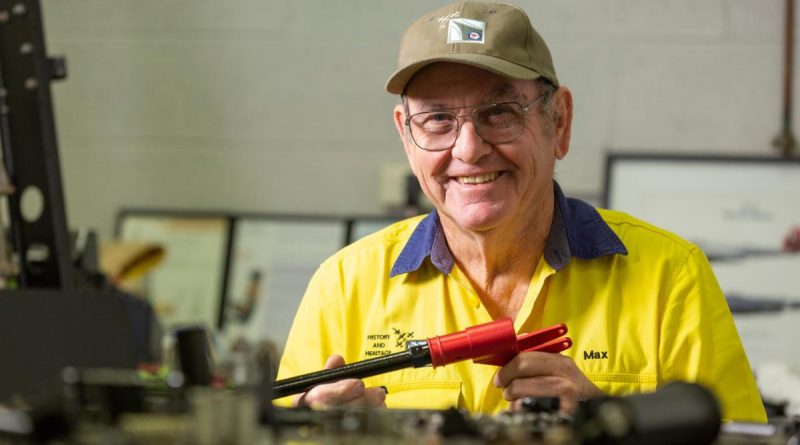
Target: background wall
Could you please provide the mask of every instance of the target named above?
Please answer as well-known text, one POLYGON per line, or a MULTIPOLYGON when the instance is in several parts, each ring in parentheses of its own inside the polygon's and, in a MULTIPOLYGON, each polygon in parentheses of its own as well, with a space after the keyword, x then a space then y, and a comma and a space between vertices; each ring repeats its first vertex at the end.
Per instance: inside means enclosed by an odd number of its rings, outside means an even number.
MULTIPOLYGON (((53 86, 70 225, 89 225, 110 236, 115 211, 122 206, 341 214, 382 212, 378 192, 381 168, 406 162, 390 118, 396 98, 383 91, 384 82, 393 69, 401 33, 412 20, 447 1, 345 0, 43 0, 50 54, 67 55, 69 79, 53 86)), ((517 0, 551 47, 560 80, 574 90, 576 108, 572 149, 556 173, 568 194, 597 199, 602 188, 603 159, 608 149, 696 153, 773 154, 770 142, 780 130, 783 0, 628 0, 556 1, 517 0)), ((795 113, 794 128, 800 128, 800 113, 795 113)))

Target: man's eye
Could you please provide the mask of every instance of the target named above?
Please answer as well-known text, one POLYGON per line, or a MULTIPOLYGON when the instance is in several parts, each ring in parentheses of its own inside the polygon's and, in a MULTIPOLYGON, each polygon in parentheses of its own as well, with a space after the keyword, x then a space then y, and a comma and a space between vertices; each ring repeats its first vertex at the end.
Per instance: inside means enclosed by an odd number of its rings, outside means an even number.
POLYGON ((427 113, 423 118, 420 125, 427 131, 434 132, 449 131, 455 124, 456 117, 449 113, 427 113))
POLYGON ((430 113, 427 120, 431 122, 451 122, 453 121, 453 117, 451 114, 447 113, 430 113))
POLYGON ((482 124, 495 126, 512 124, 518 120, 518 113, 512 105, 508 104, 501 104, 499 105, 495 105, 482 111, 479 118, 482 124))
POLYGON ((488 116, 493 116, 514 115, 515 113, 513 107, 510 105, 502 104, 501 105, 497 105, 490 107, 487 111, 488 116))

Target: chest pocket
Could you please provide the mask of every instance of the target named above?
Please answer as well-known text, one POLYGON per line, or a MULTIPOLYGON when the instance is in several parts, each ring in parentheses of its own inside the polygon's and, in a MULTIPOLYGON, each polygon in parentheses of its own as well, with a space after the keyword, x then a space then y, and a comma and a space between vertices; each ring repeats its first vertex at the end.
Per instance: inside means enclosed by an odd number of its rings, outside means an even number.
POLYGON ((386 404, 388 408, 413 409, 446 409, 452 407, 459 407, 462 396, 462 381, 442 373, 443 368, 436 369, 425 367, 426 368, 406 369, 364 379, 365 386, 383 386, 387 388, 386 404))
POLYGON ((441 409, 445 409, 459 406, 459 401, 461 394, 462 383, 459 381, 445 381, 436 380, 432 381, 400 382, 392 384, 386 384, 388 392, 386 399, 387 408, 441 409))
POLYGON ((617 373, 586 373, 587 377, 604 392, 610 395, 617 396, 622 396, 636 393, 651 392, 655 390, 657 386, 657 376, 653 374, 617 373))
POLYGON ((378 386, 383 386, 387 389, 386 404, 387 408, 404 409, 447 409, 453 407, 457 408, 463 406, 463 379, 453 372, 451 367, 423 367, 419 368, 408 368, 366 378, 364 382, 367 387, 378 386))

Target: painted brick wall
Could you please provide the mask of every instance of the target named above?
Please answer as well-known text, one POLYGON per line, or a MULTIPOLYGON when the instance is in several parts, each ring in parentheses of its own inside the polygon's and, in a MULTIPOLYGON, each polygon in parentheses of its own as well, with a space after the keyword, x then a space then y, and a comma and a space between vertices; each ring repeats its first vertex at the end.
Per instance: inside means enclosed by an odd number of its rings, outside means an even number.
MULTIPOLYGON (((386 78, 393 68, 400 35, 409 22, 444 1, 349 0, 43 0, 50 53, 67 55, 70 78, 53 86, 70 225, 90 225, 110 236, 114 214, 120 206, 136 206, 314 213, 379 213, 378 187, 380 166, 405 162, 391 122, 391 108, 396 99, 382 90, 386 78)), ((783 0, 638 0, 552 1, 519 0, 551 47, 560 79, 574 91, 576 108, 572 149, 556 173, 569 194, 593 198, 601 193, 604 154, 609 150, 673 151, 691 153, 770 154, 770 140, 779 132, 783 0)))

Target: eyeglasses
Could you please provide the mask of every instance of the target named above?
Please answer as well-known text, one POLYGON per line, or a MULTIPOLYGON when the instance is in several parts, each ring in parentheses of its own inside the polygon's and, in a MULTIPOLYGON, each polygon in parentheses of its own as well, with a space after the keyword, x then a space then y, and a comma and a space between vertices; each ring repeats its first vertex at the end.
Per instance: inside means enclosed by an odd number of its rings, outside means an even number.
POLYGON ((507 102, 474 106, 472 113, 459 115, 452 112, 466 107, 416 113, 407 117, 405 123, 409 129, 412 139, 419 148, 428 151, 442 151, 450 149, 454 146, 460 131, 460 119, 470 117, 477 133, 482 139, 491 144, 508 143, 520 137, 525 127, 525 115, 531 106, 543 99, 544 94, 524 106, 516 102, 507 102))

